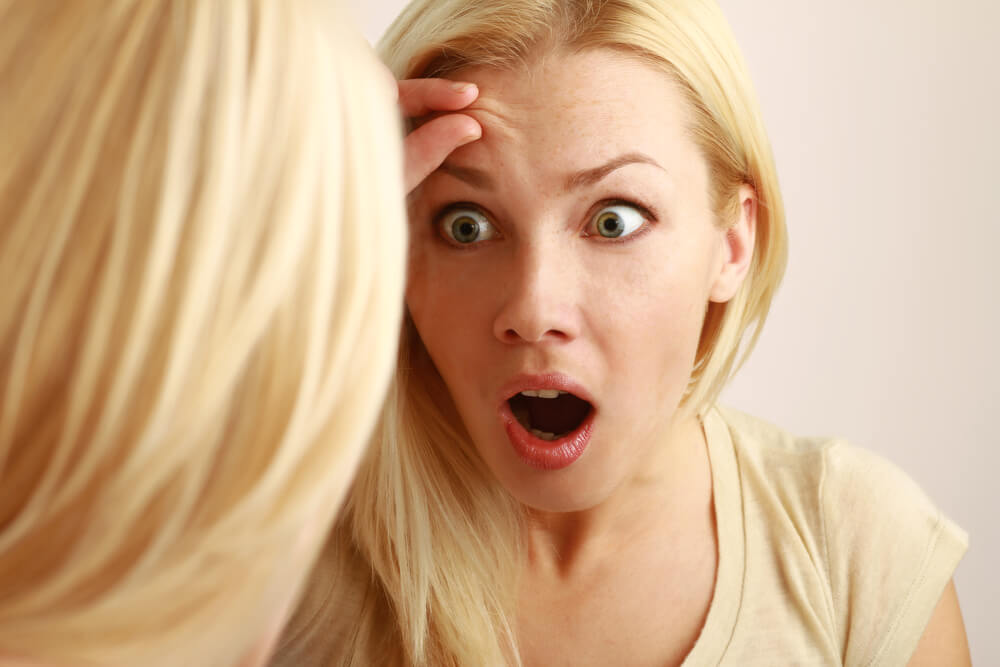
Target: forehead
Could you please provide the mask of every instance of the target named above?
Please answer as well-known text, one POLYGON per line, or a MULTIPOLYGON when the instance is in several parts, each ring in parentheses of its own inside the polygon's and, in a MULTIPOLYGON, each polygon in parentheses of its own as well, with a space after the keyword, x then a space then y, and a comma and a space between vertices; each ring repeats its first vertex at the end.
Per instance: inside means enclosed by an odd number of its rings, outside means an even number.
POLYGON ((535 179, 558 178, 564 173, 592 167, 623 154, 639 152, 650 156, 675 178, 701 171, 700 156, 688 133, 689 106, 673 79, 663 71, 632 56, 609 50, 592 50, 574 54, 550 53, 511 69, 473 67, 456 70, 450 78, 477 83, 481 92, 476 102, 463 112, 475 117, 483 127, 483 138, 456 151, 448 162, 463 163, 489 163, 498 173, 510 167, 535 179))

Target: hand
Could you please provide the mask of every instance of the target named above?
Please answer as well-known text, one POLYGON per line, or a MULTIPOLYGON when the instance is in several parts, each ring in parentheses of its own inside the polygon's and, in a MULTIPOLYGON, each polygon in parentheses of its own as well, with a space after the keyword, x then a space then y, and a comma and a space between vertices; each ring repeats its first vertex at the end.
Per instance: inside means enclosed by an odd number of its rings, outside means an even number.
MULTIPOLYGON (((429 120, 410 133, 404 141, 405 163, 405 186, 408 193, 414 189, 429 175, 440 166, 450 153, 457 148, 481 137, 482 129, 479 123, 469 115, 456 113, 444 113, 429 120)), ((442 112, 456 111, 468 107, 478 96, 478 89, 475 85, 443 79, 412 79, 398 82, 399 104, 403 114, 408 118, 418 118, 442 112)))

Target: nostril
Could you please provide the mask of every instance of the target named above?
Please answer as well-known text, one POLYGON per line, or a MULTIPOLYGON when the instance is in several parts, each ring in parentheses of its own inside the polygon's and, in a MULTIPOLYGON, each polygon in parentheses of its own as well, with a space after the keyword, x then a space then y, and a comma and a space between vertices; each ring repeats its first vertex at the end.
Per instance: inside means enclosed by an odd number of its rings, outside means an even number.
POLYGON ((526 340, 515 328, 507 328, 500 333, 499 337, 502 342, 509 344, 515 344, 526 340))
POLYGON ((570 314, 556 312, 562 309, 546 309, 542 313, 538 307, 528 311, 522 312, 507 308, 497 316, 493 323, 493 336, 503 343, 513 345, 524 343, 562 342, 572 339, 575 333, 570 314))
POLYGON ((508 343, 531 342, 533 343, 548 340, 563 340, 570 337, 564 332, 556 329, 550 329, 537 335, 528 332, 527 336, 514 329, 509 328, 504 331, 502 335, 502 341, 508 343))

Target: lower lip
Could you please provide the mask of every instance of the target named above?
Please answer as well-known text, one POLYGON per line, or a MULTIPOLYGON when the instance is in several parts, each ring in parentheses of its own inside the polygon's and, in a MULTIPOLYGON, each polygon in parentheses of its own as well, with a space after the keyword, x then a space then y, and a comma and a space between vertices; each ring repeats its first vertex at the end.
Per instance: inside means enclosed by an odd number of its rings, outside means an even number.
POLYGON ((593 429, 594 413, 593 407, 583 421, 575 430, 553 441, 549 441, 539 438, 526 429, 514 416, 508 402, 501 409, 501 417, 509 440, 514 450, 525 463, 532 467, 543 470, 558 470, 569 466, 582 456, 590 440, 593 429))

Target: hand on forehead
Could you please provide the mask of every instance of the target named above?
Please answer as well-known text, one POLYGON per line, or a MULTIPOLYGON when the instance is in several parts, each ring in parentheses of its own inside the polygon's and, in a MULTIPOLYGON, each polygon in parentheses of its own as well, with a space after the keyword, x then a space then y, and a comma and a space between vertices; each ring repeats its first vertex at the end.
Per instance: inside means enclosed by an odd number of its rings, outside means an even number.
POLYGON ((480 138, 482 130, 478 122, 467 114, 456 112, 469 105, 479 93, 475 85, 441 79, 414 79, 401 81, 398 85, 400 111, 408 118, 413 130, 405 139, 405 187, 407 192, 412 192, 455 148, 480 138))

